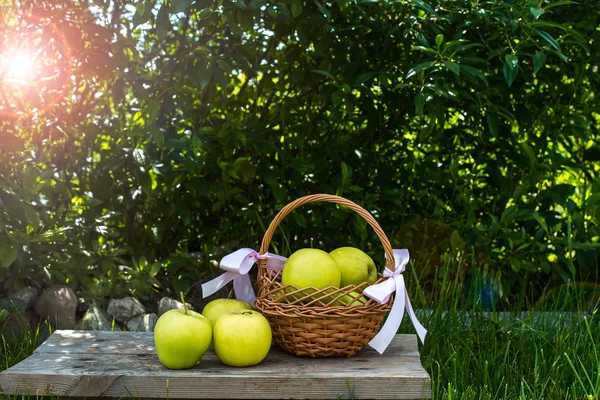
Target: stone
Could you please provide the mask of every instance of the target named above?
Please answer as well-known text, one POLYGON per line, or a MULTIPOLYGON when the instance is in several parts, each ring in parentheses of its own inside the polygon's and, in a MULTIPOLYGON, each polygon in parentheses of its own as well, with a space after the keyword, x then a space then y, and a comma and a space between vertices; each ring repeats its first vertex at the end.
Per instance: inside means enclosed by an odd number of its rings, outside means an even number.
POLYGON ((55 285, 45 289, 35 302, 34 309, 42 318, 49 318, 51 322, 56 328, 65 329, 71 329, 75 328, 76 322, 76 313, 78 302, 77 297, 72 289, 65 285, 55 285))
POLYGON ((78 317, 84 316, 90 307, 90 304, 84 299, 80 297, 78 300, 78 305, 76 313, 78 317))
POLYGON ((29 334, 31 333, 36 324, 39 324, 39 317, 33 310, 29 309, 22 312, 16 311, 9 313, 7 312, 8 317, 2 322, 2 336, 10 342, 22 340, 29 334))
POLYGON ((0 308, 6 312, 12 314, 20 314, 20 315, 24 314, 27 308, 26 303, 22 300, 13 298, 4 299, 0 300, 0 308))
MULTIPOLYGON (((158 308, 158 315, 159 317, 166 312, 173 309, 183 309, 183 303, 180 302, 174 299, 168 298, 169 297, 164 297, 159 301, 158 308)), ((186 305, 188 309, 193 310, 193 308, 190 304, 186 302, 186 305)))
POLYGON ((106 330, 111 331, 113 326, 112 320, 104 310, 100 307, 93 303, 88 305, 89 306, 84 316, 80 322, 80 329, 87 330, 106 330))
POLYGON ((148 313, 150 314, 139 315, 131 319, 127 322, 126 326, 129 331, 152 332, 157 321, 159 317, 154 313, 148 313))
POLYGON ((146 312, 145 308, 141 302, 137 299, 132 297, 125 297, 120 299, 110 299, 108 306, 107 311, 110 316, 115 318, 118 322, 125 323, 132 318, 145 313, 146 312))
POLYGON ((16 299, 21 301, 25 304, 25 308, 32 307, 35 303, 40 294, 40 290, 36 287, 30 286, 26 286, 10 295, 10 299, 16 299))

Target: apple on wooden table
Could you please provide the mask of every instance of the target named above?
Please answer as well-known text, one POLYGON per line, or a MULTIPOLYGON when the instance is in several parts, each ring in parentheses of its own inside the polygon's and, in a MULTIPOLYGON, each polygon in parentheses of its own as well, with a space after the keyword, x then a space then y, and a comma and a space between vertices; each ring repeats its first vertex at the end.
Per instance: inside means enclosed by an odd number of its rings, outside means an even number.
POLYGON ((185 369, 195 366, 209 347, 212 337, 212 329, 210 321, 199 313, 187 309, 185 301, 182 294, 182 302, 184 305, 184 309, 176 309, 170 310, 163 314, 158 320, 154 328, 154 341, 157 354, 160 361, 164 366, 170 369, 185 369))
POLYGON ((245 301, 236 299, 229 299, 224 298, 220 299, 216 299, 208 303, 204 308, 201 314, 206 317, 211 323, 213 327, 218 319, 223 315, 229 312, 236 310, 251 310, 253 309, 251 305, 245 301))
POLYGON ((213 344, 215 353, 221 362, 227 365, 235 367, 244 367, 256 365, 262 361, 267 355, 270 349, 272 341, 272 332, 269 323, 265 317, 257 311, 249 310, 235 310, 221 316, 216 322, 214 327, 213 344))

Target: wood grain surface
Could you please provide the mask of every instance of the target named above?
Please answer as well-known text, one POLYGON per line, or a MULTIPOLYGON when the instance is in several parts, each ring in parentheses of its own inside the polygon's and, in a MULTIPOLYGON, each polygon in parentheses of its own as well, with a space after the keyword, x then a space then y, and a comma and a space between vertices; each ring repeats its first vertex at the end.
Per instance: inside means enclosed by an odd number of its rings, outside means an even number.
POLYGON ((431 384, 429 376, 420 363, 416 335, 398 335, 384 354, 380 355, 371 349, 366 349, 351 358, 303 358, 290 355, 274 347, 262 364, 247 368, 236 368, 222 365, 210 349, 193 369, 173 371, 161 366, 155 353, 152 333, 138 332, 55 331, 30 357, 0 374, 0 386, 3 394, 40 395, 87 398, 122 398, 221 399, 321 399, 329 398, 380 399, 431 399, 431 384))

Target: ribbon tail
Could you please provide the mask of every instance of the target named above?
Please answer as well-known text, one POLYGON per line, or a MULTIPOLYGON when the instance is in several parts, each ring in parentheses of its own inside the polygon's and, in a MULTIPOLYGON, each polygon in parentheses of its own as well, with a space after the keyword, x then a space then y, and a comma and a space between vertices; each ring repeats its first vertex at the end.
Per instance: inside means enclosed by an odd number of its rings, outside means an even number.
POLYGON ((254 307, 254 305, 256 298, 251 282, 249 275, 238 275, 233 281, 234 290, 236 298, 245 301, 254 307))
POLYGON ((236 273, 230 272, 226 272, 218 277, 201 285, 202 288, 203 298, 205 298, 213 294, 219 290, 238 276, 240 276, 236 273))
POLYGON ((405 287, 402 275, 394 276, 394 280, 396 284, 396 294, 392 308, 385 323, 378 333, 369 343, 369 345, 381 354, 382 354, 392 341, 396 334, 403 318, 405 307, 405 287))
POLYGON ((427 333, 427 331, 418 320, 415 313, 413 309, 407 292, 405 292, 406 302, 406 309, 410 319, 415 329, 418 336, 423 344, 427 333))

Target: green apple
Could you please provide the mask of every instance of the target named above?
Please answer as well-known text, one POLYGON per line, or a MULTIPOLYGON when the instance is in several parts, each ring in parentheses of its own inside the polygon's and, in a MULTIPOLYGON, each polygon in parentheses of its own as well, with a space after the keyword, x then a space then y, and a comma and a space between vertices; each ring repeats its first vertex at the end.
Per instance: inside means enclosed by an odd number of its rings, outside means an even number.
POLYGON ((270 325, 266 318, 257 311, 247 310, 235 310, 221 316, 217 321, 214 327, 214 331, 213 344, 215 353, 221 362, 227 365, 237 367, 243 367, 255 365, 261 362, 267 355, 270 349, 272 341, 272 333, 270 325))
POLYGON ((283 269, 281 284, 286 285, 292 284, 300 288, 314 287, 318 289, 322 289, 332 286, 336 288, 340 287, 341 274, 340 269, 335 259, 325 251, 307 248, 298 250, 291 255, 286 262, 283 269))
POLYGON ((329 253, 336 261, 340 269, 341 275, 341 282, 340 287, 344 287, 350 285, 359 285, 366 282, 370 285, 376 282, 377 278, 377 270, 374 261, 365 253, 359 249, 351 247, 341 247, 329 253))
POLYGON ((181 369, 190 368, 197 364, 210 345, 212 336, 212 328, 209 320, 199 313, 190 310, 178 309, 174 309, 166 312, 159 318, 154 328, 154 341, 157 354, 160 361, 164 366, 170 369, 181 369))
POLYGON ((210 322, 213 328, 219 317, 229 312, 236 310, 253 310, 252 306, 248 303, 242 300, 234 299, 227 299, 223 298, 221 299, 217 299, 210 302, 205 306, 201 314, 206 317, 210 322))
POLYGON ((335 306, 344 306, 349 305, 353 307, 361 306, 367 303, 368 300, 360 293, 356 291, 352 291, 349 295, 345 295, 332 304, 335 306))

